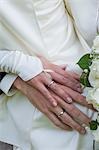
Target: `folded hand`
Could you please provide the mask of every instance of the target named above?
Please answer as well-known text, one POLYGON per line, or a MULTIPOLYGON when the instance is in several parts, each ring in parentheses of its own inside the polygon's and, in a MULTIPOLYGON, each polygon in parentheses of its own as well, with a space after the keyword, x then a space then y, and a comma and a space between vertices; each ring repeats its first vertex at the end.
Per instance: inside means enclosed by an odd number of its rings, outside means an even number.
POLYGON ((29 85, 25 82, 23 81, 19 78, 17 78, 14 84, 15 87, 23 93, 38 110, 46 115, 56 126, 66 130, 71 130, 73 129, 77 131, 82 134, 86 133, 85 132, 85 130, 83 126, 82 126, 83 124, 88 125, 91 120, 90 118, 89 118, 74 105, 73 103, 69 104, 67 103, 61 98, 49 89, 49 92, 53 98, 57 101, 58 105, 56 107, 52 106, 50 102, 45 98, 41 92, 29 85))

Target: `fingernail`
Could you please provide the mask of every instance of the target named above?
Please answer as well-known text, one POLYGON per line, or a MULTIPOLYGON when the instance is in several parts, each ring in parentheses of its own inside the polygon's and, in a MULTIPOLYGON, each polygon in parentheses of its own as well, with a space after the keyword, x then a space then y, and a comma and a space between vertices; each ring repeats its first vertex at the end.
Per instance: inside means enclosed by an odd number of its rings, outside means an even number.
POLYGON ((54 100, 53 104, 56 108, 57 104, 54 100))
POLYGON ((81 134, 85 134, 86 132, 85 128, 84 130, 83 128, 81 131, 81 134))
POLYGON ((72 98, 68 97, 67 98, 68 102, 71 103, 72 102, 72 98))

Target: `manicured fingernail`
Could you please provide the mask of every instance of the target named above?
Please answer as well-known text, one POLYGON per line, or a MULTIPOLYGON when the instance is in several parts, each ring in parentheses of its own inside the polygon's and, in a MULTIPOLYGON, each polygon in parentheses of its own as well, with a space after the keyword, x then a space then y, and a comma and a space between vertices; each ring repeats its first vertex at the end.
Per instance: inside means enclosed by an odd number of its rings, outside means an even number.
POLYGON ((71 103, 72 102, 72 98, 68 97, 67 98, 68 102, 71 103))
POLYGON ((54 100, 53 104, 56 108, 57 104, 54 100))
POLYGON ((86 132, 85 128, 84 130, 83 128, 81 131, 81 134, 85 134, 86 132))

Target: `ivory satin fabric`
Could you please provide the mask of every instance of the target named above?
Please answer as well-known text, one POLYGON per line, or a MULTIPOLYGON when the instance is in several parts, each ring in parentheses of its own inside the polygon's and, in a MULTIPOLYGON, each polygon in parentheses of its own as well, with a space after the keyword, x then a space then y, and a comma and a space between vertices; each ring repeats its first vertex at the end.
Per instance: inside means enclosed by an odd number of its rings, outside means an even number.
MULTIPOLYGON (((82 136, 76 131, 68 132, 55 127, 48 119, 31 104, 27 98, 18 91, 14 91, 9 96, 8 91, 18 74, 17 65, 14 65, 14 73, 11 66, 12 62, 6 64, 5 55, 9 57, 6 59, 10 61, 10 58, 14 58, 13 63, 18 59, 19 61, 19 57, 14 54, 18 51, 23 57, 21 58, 25 59, 27 54, 28 55, 34 58, 37 54, 41 54, 54 63, 59 64, 63 64, 67 63, 69 67, 68 68, 74 71, 80 71, 75 64, 84 53, 90 51, 90 47, 94 38, 96 34, 96 24, 95 20, 97 13, 97 4, 95 0, 74 0, 66 1, 66 5, 68 10, 68 13, 64 5, 63 0, 4 0, 0 0, 0 15, 1 19, 0 32, 1 32, 0 37, 1 42, 0 45, 0 56, 2 60, 0 63, 0 67, 1 65, 3 70, 10 73, 2 80, 1 84, 1 88, 5 93, 0 96, 0 140, 9 143, 18 147, 18 150, 82 150, 92 150, 92 136, 89 134, 82 136), (7 52, 5 51, 7 48, 7 52)), ((80 109, 88 115, 91 116, 92 112, 83 107, 77 105, 80 109)), ((43 70, 41 63, 39 62, 40 69, 43 70)), ((27 61, 27 67, 32 64, 27 61)), ((32 62, 35 67, 35 70, 38 63, 36 64, 32 62)), ((39 68, 35 71, 40 73, 39 68)), ((24 67, 20 66, 23 72, 24 67)), ((31 73, 29 69, 28 76, 31 73)), ((27 76, 24 71, 25 78, 27 76)))

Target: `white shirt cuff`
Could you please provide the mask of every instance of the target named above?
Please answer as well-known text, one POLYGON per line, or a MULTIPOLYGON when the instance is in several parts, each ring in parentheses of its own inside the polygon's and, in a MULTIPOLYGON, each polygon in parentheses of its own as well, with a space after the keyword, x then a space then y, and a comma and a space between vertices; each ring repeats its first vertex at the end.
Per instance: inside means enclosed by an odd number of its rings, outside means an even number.
POLYGON ((0 88, 7 96, 11 96, 15 94, 17 90, 16 90, 12 88, 11 88, 13 84, 17 77, 17 75, 11 74, 6 74, 3 78, 0 83, 0 88))

